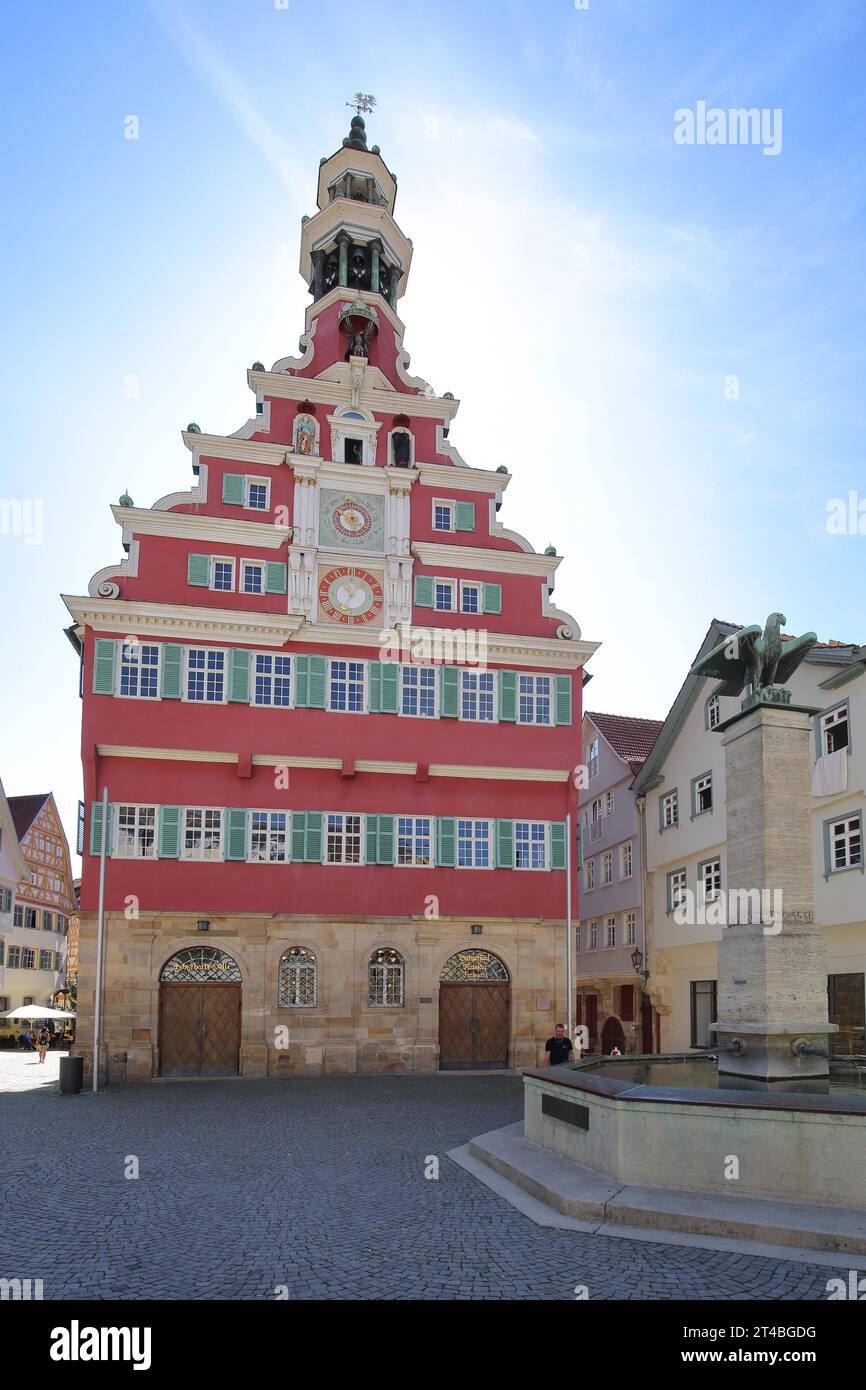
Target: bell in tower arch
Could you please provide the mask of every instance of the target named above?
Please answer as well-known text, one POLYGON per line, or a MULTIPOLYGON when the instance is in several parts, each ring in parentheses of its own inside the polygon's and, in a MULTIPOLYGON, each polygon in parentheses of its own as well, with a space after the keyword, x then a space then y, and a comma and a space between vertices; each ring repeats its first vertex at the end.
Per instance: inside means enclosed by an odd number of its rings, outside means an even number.
POLYGON ((350 266, 350 284, 357 289, 370 289, 370 269, 367 254, 363 247, 355 246, 352 252, 350 266))

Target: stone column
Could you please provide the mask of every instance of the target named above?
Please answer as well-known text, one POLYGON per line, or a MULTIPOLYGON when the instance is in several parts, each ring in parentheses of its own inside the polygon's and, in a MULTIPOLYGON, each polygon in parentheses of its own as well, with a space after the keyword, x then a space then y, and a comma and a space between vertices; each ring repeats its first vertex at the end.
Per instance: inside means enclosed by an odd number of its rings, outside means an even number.
POLYGON ((826 950, 823 934, 814 917, 811 818, 811 709, 789 705, 759 704, 722 725, 725 754, 727 836, 726 916, 718 951, 717 1033, 720 1050, 734 1043, 734 1051, 719 1051, 719 1071, 758 1082, 796 1082, 790 1089, 801 1089, 803 1079, 828 1076, 828 1059, 799 1049, 802 1042, 826 1053, 829 1034, 837 1030, 828 1021, 826 950))
POLYGON ((339 256, 339 266, 338 279, 340 287, 346 287, 348 284, 348 266, 349 238, 346 234, 342 233, 337 237, 339 256))

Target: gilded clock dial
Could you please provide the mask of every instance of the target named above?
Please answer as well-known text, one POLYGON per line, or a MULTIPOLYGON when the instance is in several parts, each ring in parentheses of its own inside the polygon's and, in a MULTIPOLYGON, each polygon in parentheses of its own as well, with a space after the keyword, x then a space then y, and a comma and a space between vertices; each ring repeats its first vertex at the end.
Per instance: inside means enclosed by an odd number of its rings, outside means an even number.
POLYGON ((321 575, 319 586, 319 603, 324 614, 334 621, 346 624, 368 624, 376 620, 382 612, 383 594, 380 581, 366 570, 352 566, 338 566, 321 575))
POLYGON ((350 498, 336 506, 332 513, 332 521, 337 532, 354 539, 362 538, 370 532, 372 525, 372 518, 370 513, 364 506, 350 498))

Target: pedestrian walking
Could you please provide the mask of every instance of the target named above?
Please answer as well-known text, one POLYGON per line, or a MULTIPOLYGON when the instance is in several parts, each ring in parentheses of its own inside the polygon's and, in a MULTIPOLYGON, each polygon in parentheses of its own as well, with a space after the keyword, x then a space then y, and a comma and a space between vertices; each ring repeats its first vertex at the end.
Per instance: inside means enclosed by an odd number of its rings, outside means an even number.
POLYGON ((565 1036, 565 1026, 560 1023, 555 1025, 554 1036, 548 1039, 545 1045, 545 1066, 553 1066, 574 1060, 573 1041, 565 1036))
POLYGON ((38 1034, 37 1041, 40 1064, 45 1062, 46 1053, 50 1044, 51 1035, 47 1026, 43 1025, 38 1034))

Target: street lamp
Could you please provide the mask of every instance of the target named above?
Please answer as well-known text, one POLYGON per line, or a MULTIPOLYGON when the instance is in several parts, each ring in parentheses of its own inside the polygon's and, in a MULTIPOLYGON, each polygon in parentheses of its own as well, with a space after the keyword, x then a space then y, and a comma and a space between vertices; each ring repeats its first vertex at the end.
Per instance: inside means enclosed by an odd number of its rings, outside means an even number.
POLYGON ((630 959, 634 971, 641 979, 644 990, 651 972, 647 969, 643 969, 643 963, 644 959, 643 954, 640 949, 636 947, 632 953, 630 959))

